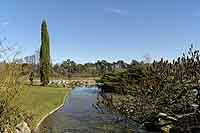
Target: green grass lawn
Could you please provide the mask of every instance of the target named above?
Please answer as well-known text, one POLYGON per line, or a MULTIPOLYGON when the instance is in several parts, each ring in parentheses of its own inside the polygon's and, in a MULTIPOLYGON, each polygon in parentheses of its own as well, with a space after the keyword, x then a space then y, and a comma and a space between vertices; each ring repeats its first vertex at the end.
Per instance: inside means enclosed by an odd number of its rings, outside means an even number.
POLYGON ((68 95, 70 91, 71 90, 69 90, 65 88, 57 88, 49 87, 35 86, 31 86, 25 85, 23 88, 23 90, 20 96, 16 101, 17 101, 17 105, 21 107, 25 112, 34 114, 32 115, 33 120, 29 123, 32 129, 36 127, 37 124, 43 117, 54 109, 61 105, 63 103, 65 95, 68 95))

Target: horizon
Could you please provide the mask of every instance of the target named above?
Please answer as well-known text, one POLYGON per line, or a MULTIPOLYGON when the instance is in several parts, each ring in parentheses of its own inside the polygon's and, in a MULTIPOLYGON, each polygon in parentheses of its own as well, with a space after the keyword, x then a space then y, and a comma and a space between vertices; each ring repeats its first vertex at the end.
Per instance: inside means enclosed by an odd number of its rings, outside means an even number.
POLYGON ((66 59, 70 59, 80 63, 95 62, 98 60, 105 60, 109 62, 113 62, 119 60, 123 60, 130 63, 132 59, 139 61, 142 61, 147 54, 153 59, 158 60, 162 58, 170 60, 175 59, 187 51, 191 44, 194 44, 194 48, 200 49, 200 9, 198 6, 200 2, 195 0, 191 2, 178 0, 161 1, 157 0, 153 2, 144 0, 138 1, 129 0, 125 1, 102 0, 102 1, 95 0, 81 1, 70 1, 60 0, 59 2, 55 0, 50 1, 46 0, 41 1, 39 0, 30 1, 22 0, 15 1, 7 0, 3 0, 1 4, 4 6, 0 9, 0 39, 6 37, 10 44, 16 44, 21 48, 24 56, 28 56, 34 53, 40 46, 40 34, 42 20, 45 18, 47 22, 50 37, 51 55, 55 63, 60 63, 66 59))

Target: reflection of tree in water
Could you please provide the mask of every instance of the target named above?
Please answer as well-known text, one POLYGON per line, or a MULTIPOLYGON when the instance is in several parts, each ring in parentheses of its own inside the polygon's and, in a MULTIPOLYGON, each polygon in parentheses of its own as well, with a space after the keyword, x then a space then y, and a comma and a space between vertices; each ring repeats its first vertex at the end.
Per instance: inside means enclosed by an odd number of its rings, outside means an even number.
POLYGON ((100 90, 97 94, 97 100, 96 104, 93 104, 93 107, 99 112, 97 113, 107 114, 108 114, 108 115, 111 119, 113 123, 125 122, 125 121, 127 122, 126 118, 121 115, 116 111, 114 109, 113 102, 113 98, 112 93, 108 93, 101 90, 101 92, 100 90))
POLYGON ((100 113, 105 113, 110 112, 111 114, 112 110, 111 112, 112 106, 112 94, 110 93, 105 93, 104 91, 100 90, 97 94, 97 100, 96 104, 93 104, 93 107, 100 113))

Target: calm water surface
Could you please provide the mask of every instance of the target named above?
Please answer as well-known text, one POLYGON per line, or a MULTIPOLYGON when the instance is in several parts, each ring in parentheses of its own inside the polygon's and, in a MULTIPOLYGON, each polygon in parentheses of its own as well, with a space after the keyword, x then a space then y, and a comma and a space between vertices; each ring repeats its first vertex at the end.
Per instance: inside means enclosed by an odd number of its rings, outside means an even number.
MULTIPOLYGON (((64 106, 44 120, 40 127, 40 132, 42 133, 46 133, 52 132, 52 133, 79 132, 83 133, 84 132, 92 132, 90 133, 97 132, 129 132, 135 132, 136 130, 137 125, 133 122, 131 122, 127 120, 118 114, 114 113, 104 106, 98 104, 99 102, 99 94, 100 90, 96 87, 79 87, 81 88, 76 88, 72 90, 71 94, 66 98, 64 106)), ((139 131, 142 132, 142 130, 139 131)))

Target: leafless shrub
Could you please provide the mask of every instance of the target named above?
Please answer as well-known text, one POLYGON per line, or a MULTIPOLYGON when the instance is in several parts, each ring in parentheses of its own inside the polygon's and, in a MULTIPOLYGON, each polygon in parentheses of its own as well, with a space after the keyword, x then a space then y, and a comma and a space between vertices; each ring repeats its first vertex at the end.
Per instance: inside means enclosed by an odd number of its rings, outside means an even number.
POLYGON ((5 130, 10 131, 12 131, 16 125, 17 124, 22 121, 23 117, 23 112, 20 108, 15 105, 16 101, 15 101, 20 92, 22 85, 23 78, 21 74, 21 66, 18 64, 16 64, 15 60, 19 52, 14 51, 14 49, 12 48, 7 47, 2 44, 2 41, 0 41, 0 59, 2 63, 0 65, 0 132, 4 132, 5 130))

